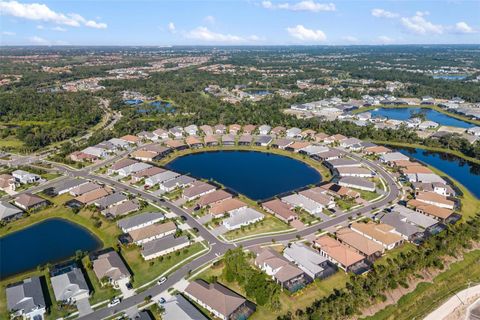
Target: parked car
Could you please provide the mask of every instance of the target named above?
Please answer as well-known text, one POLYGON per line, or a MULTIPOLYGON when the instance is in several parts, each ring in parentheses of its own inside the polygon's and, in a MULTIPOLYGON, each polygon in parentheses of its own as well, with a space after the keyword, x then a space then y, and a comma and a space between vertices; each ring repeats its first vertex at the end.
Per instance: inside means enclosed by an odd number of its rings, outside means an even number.
POLYGON ((159 285, 160 285, 166 282, 167 278, 165 277, 163 277, 161 278, 157 281, 158 286, 159 285))
POLYGON ((159 300, 159 303, 162 304, 166 302, 166 301, 162 296, 159 300))
POLYGON ((112 300, 108 303, 108 307, 112 307, 119 304, 121 302, 120 298, 116 298, 112 300))

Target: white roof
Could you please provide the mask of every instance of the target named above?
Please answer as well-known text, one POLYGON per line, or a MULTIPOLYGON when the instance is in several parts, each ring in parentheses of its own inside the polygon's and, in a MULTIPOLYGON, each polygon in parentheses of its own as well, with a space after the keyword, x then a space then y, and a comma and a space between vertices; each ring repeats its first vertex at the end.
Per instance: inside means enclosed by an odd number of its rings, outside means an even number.
POLYGON ((328 147, 322 146, 312 145, 310 145, 306 147, 299 150, 300 151, 302 151, 309 155, 313 155, 328 151, 329 149, 328 147))
POLYGON ((388 153, 381 156, 381 159, 386 162, 402 160, 409 160, 409 157, 399 152, 390 152, 392 153, 388 153))
POLYGON ((224 220, 224 224, 228 224, 229 226, 233 228, 236 226, 240 226, 256 220, 261 219, 265 216, 263 214, 251 208, 247 207, 243 207, 232 211, 230 211, 230 217, 224 220))
POLYGON ((325 269, 319 265, 323 263, 328 260, 327 259, 308 247, 302 243, 293 243, 288 247, 284 249, 284 254, 287 258, 291 258, 301 269, 311 274, 316 274, 321 272, 325 269))
POLYGON ((281 199, 282 201, 297 207, 300 207, 310 212, 314 212, 319 211, 322 209, 322 205, 302 195, 296 194, 292 194, 281 199))
POLYGON ((415 211, 408 208, 404 206, 397 204, 396 204, 392 210, 393 212, 397 212, 399 214, 408 221, 425 229, 432 226, 437 224, 438 222, 437 220, 433 218, 415 211))

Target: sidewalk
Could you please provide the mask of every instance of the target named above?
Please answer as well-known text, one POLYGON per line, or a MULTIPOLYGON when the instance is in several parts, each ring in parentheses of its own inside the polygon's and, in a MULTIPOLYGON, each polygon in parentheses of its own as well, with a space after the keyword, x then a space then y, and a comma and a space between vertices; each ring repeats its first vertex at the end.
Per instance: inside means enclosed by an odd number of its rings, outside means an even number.
POLYGON ((451 313, 455 311, 455 309, 461 306, 469 299, 476 296, 480 296, 480 285, 476 285, 476 286, 469 288, 459 292, 439 307, 434 311, 424 318, 424 320, 441 320, 447 318, 451 313))

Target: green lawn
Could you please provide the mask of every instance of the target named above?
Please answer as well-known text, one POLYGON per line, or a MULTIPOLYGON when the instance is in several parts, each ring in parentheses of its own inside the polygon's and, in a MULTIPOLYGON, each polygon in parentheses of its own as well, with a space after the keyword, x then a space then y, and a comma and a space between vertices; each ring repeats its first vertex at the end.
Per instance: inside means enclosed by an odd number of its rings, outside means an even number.
POLYGON ((20 148, 24 146, 24 143, 16 138, 11 136, 8 137, 0 139, 0 149, 4 148, 9 149, 15 150, 20 148))
POLYGON ((277 218, 269 214, 266 214, 264 219, 252 225, 250 225, 240 229, 234 230, 228 232, 223 235, 226 239, 231 240, 242 238, 248 236, 270 232, 287 231, 285 230, 291 229, 291 227, 277 218))
POLYGON ((379 197, 379 196, 380 195, 375 192, 368 191, 357 189, 352 189, 360 193, 362 199, 369 201, 375 199, 379 197))
POLYGON ((187 262, 191 256, 201 251, 205 248, 201 243, 196 243, 188 247, 180 250, 178 256, 176 252, 174 252, 162 257, 146 261, 141 256, 139 247, 133 245, 122 250, 122 254, 133 273, 133 279, 132 283, 134 287, 138 287, 148 282, 153 280, 178 263, 182 262, 182 264, 187 262))
MULTIPOLYGON (((315 300, 331 294, 334 289, 340 289, 344 287, 348 279, 348 275, 341 271, 336 273, 332 276, 324 280, 317 280, 303 289, 293 295, 285 292, 280 293, 280 302, 281 306, 280 310, 273 311, 267 307, 257 306, 257 311, 248 319, 257 320, 269 320, 274 319, 278 316, 283 315, 289 311, 293 313, 298 309, 304 309, 312 304, 315 300)), ((223 267, 221 263, 217 266, 213 266, 209 268, 196 277, 198 279, 203 279, 210 282, 215 276, 219 282, 225 285, 236 292, 245 296, 244 290, 236 283, 229 283, 224 280, 221 275, 223 267)))
POLYGON ((378 312, 373 316, 365 318, 367 320, 398 320, 421 319, 427 315, 449 298, 455 293, 466 288, 470 282, 477 283, 480 281, 480 250, 476 250, 464 255, 464 259, 451 265, 449 269, 435 277, 432 283, 421 282, 414 291, 402 297, 397 304, 389 306, 378 312))

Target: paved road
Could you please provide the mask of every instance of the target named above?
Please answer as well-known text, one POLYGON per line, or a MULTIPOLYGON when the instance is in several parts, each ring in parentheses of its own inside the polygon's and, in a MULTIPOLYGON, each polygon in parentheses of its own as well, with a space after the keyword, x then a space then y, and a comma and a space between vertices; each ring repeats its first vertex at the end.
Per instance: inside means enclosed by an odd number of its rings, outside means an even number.
POLYGON ((400 192, 399 188, 394 180, 380 165, 355 155, 349 154, 355 159, 361 161, 376 171, 378 175, 382 176, 388 187, 388 191, 385 197, 376 202, 354 210, 331 219, 298 231, 268 236, 260 237, 248 240, 238 241, 235 245, 231 243, 227 243, 217 238, 206 228, 186 211, 170 202, 161 199, 147 192, 132 187, 112 179, 102 176, 95 175, 90 173, 100 166, 104 166, 123 157, 123 154, 116 156, 101 164, 91 168, 80 170, 75 170, 67 167, 52 163, 57 169, 71 176, 75 176, 93 180, 115 187, 118 190, 126 191, 140 196, 157 205, 162 206, 167 208, 179 216, 185 216, 190 227, 198 229, 199 235, 205 239, 210 244, 210 250, 205 254, 189 262, 177 270, 170 274, 166 282, 160 285, 157 284, 142 292, 125 299, 119 304, 110 308, 102 308, 79 318, 83 320, 96 320, 105 318, 124 311, 141 303, 148 297, 153 297, 158 295, 165 291, 181 280, 192 271, 197 269, 209 263, 222 255, 229 249, 233 249, 237 245, 241 245, 246 248, 272 242, 272 240, 279 242, 296 240, 297 237, 304 237, 315 233, 320 229, 324 229, 338 225, 348 220, 348 218, 367 213, 373 210, 382 208, 388 205, 396 199, 400 192))

